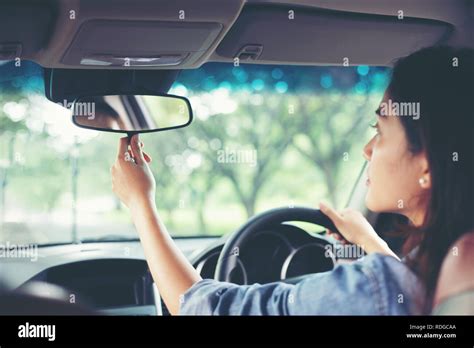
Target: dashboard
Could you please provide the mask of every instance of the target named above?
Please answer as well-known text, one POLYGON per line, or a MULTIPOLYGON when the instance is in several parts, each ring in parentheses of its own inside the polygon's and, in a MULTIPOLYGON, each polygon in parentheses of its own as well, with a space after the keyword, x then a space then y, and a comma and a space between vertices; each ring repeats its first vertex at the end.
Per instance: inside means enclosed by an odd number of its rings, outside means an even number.
MULTIPOLYGON (((23 258, 5 258, 0 261, 0 283, 7 289, 25 291, 36 289, 36 296, 48 297, 44 287, 36 285, 40 284, 56 286, 65 290, 65 295, 69 298, 74 298, 75 303, 83 305, 95 312, 108 315, 165 315, 169 314, 161 299, 158 291, 149 272, 147 263, 141 245, 139 241, 126 241, 59 245, 38 247, 38 256, 34 261, 23 258)), ((219 240, 219 238, 176 238, 175 243, 189 260, 193 260, 193 255, 219 240)))
MULTIPOLYGON (((10 260, 2 263, 2 281, 6 280, 11 289, 27 288, 30 284, 39 282, 54 285, 64 289, 79 302, 101 314, 110 315, 170 315, 161 299, 157 288, 149 271, 140 243, 136 242, 111 242, 71 245, 48 246, 39 248, 38 260, 34 262, 22 260, 10 260)), ((298 227, 288 224, 283 224, 258 232, 240 248, 238 268, 232 275, 232 282, 239 284, 265 283, 296 278, 305 274, 323 272, 332 269, 337 261, 333 254, 329 255, 327 246, 331 244, 326 238, 317 234, 310 234, 298 227)), ((227 237, 220 238, 193 238, 175 239, 175 242, 204 278, 213 278, 220 253, 227 237)))
POLYGON ((49 268, 32 278, 28 282, 43 282, 58 286, 64 289, 78 301, 104 314, 153 315, 162 314, 161 304, 157 300, 153 281, 146 262, 142 260, 112 259, 102 259, 100 260, 88 260, 70 263, 49 268))

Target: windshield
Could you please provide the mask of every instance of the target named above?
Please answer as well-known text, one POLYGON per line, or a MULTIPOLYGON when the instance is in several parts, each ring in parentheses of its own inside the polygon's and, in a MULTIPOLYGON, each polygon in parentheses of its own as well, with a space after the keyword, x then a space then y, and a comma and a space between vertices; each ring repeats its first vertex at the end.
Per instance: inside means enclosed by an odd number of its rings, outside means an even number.
MULTIPOLYGON (((343 207, 362 167, 362 147, 372 134, 369 126, 388 80, 389 69, 363 66, 355 67, 319 67, 256 65, 235 65, 224 63, 209 63, 196 70, 183 70, 169 92, 190 98, 195 118, 188 128, 141 135, 146 151, 154 158, 151 167, 157 182, 156 205, 172 236, 221 235, 235 230, 254 214, 276 207, 298 205, 313 207, 323 198, 338 207, 343 207)), ((77 128, 71 122, 69 110, 46 99, 44 95, 42 69, 33 63, 24 62, 21 67, 15 67, 15 75, 1 79, 0 108, 0 238, 2 242, 43 244, 98 240, 114 240, 137 237, 128 212, 111 191, 110 168, 115 159, 119 134, 99 132, 77 128)), ((0 70, 12 69, 10 64, 4 64, 0 70)))

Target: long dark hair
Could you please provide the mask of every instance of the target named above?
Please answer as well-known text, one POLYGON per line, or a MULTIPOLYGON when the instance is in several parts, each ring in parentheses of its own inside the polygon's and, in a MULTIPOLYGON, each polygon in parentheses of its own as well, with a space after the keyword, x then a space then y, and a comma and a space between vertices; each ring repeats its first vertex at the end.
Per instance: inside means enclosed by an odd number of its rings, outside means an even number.
POLYGON ((417 228, 412 228, 406 245, 413 245, 415 240, 419 248, 415 256, 409 264, 419 275, 425 284, 427 292, 426 311, 430 310, 440 268, 450 246, 462 235, 474 229, 473 179, 474 155, 474 54, 472 49, 441 46, 426 48, 400 59, 395 63, 387 95, 395 102, 418 102, 420 106, 420 118, 400 117, 408 142, 410 152, 414 154, 425 152, 429 164, 431 179, 431 188, 428 197, 427 211, 423 224, 417 228))

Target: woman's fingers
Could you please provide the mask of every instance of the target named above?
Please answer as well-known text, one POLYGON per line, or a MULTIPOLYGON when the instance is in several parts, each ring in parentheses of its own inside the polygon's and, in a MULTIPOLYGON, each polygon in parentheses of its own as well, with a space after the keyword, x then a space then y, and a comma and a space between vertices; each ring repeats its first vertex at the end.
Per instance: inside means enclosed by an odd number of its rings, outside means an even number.
POLYGON ((336 233, 330 230, 327 230, 327 234, 332 237, 338 240, 344 240, 344 238, 338 233, 336 233))
POLYGON ((133 156, 135 160, 136 164, 140 165, 146 162, 140 144, 140 142, 138 134, 132 136, 130 144, 131 146, 133 156))
POLYGON ((326 233, 327 235, 336 239, 339 239, 339 234, 332 231, 333 230, 327 229, 326 228, 326 233))
POLYGON ((150 155, 143 151, 144 145, 144 144, 141 140, 139 143, 143 153, 144 158, 147 163, 151 163, 152 159, 152 157, 150 155))
POLYGON ((330 230, 331 229, 326 229, 326 234, 332 236, 334 236, 336 233, 330 230))
POLYGON ((121 137, 119 141, 118 151, 117 155, 117 159, 120 161, 124 160, 125 156, 125 153, 128 152, 128 137, 121 137))
POLYGON ((120 138, 119 143, 117 157, 120 161, 124 160, 126 155, 124 154, 127 152, 131 153, 136 163, 141 163, 145 162, 150 163, 152 160, 151 156, 146 153, 142 151, 144 144, 140 141, 135 138, 136 136, 138 139, 138 135, 134 135, 131 140, 129 145, 129 138, 127 137, 120 138), (139 160, 142 159, 142 162, 139 160))
POLYGON ((342 244, 347 244, 349 243, 341 234, 330 231, 332 230, 327 229, 327 235, 335 239, 342 244))
POLYGON ((146 163, 151 161, 151 157, 141 151, 139 140, 137 136, 133 136, 132 139, 124 138, 120 138, 118 158, 111 170, 113 190, 123 203, 130 208, 130 205, 147 203, 151 197, 155 197, 155 191, 156 183, 150 169, 146 163))
POLYGON ((321 202, 319 205, 321 211, 330 218, 336 227, 342 222, 342 218, 338 212, 332 208, 329 204, 321 202))
POLYGON ((144 158, 147 163, 151 163, 152 159, 150 155, 149 155, 145 152, 143 152, 143 154, 144 158))

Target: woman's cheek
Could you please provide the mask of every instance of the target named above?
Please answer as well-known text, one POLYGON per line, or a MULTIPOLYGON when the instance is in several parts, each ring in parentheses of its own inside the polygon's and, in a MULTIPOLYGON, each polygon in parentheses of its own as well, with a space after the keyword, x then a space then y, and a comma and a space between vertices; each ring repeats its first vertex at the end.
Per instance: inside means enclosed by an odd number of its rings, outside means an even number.
POLYGON ((374 146, 370 166, 370 181, 366 198, 367 207, 371 210, 377 212, 388 212, 397 210, 397 197, 400 192, 397 185, 397 180, 399 180, 399 168, 397 168, 397 162, 393 153, 390 153, 389 149, 385 148, 379 143, 374 146))
POLYGON ((384 180, 383 173, 380 169, 378 161, 371 162, 371 167, 370 176, 368 184, 368 189, 366 197, 366 203, 368 208, 373 211, 377 212, 383 209, 384 204, 383 203, 384 198, 383 185, 384 180))

